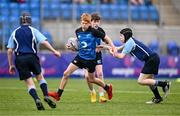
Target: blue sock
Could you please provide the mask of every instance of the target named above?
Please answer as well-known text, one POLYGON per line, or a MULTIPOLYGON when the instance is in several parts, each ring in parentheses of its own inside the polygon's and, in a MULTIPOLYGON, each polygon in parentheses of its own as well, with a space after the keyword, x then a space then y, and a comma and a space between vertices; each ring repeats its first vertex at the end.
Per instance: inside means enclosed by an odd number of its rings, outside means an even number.
POLYGON ((48 96, 48 91, 46 79, 45 81, 44 79, 39 81, 41 90, 42 90, 44 96, 48 96))
POLYGON ((29 91, 29 93, 32 97, 34 100, 35 101, 40 98, 38 96, 35 88, 31 88, 30 86, 29 91))

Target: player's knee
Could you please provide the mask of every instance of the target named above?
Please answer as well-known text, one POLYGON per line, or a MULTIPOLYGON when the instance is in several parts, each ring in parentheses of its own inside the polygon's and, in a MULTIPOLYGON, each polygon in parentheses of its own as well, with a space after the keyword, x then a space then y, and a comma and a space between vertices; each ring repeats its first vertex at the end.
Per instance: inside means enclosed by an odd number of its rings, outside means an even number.
POLYGON ((102 72, 98 72, 97 75, 98 78, 102 79, 103 77, 103 73, 102 72))
POLYGON ((93 83, 94 81, 94 79, 92 78, 88 78, 88 82, 93 83))
POLYGON ((87 82, 90 82, 90 79, 88 77, 86 78, 87 82))
POLYGON ((65 71, 63 74, 64 79, 65 78, 68 78, 70 74, 68 71, 65 71))
POLYGON ((88 79, 88 75, 85 74, 84 77, 87 81, 88 79))
POLYGON ((43 80, 44 78, 42 74, 38 74, 40 75, 36 75, 36 78, 39 82, 39 80, 43 80))
POLYGON ((144 83, 143 84, 143 79, 138 79, 137 82, 138 84, 143 85, 144 83))

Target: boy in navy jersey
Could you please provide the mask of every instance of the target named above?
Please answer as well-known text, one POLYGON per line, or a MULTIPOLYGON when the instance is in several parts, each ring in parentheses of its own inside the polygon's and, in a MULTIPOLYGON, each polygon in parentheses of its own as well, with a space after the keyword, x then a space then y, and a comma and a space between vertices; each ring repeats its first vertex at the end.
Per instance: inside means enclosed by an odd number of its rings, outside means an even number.
POLYGON ((92 83, 94 83, 104 88, 106 91, 108 95, 109 100, 113 99, 112 98, 112 85, 110 84, 108 85, 104 83, 101 79, 97 78, 95 78, 94 71, 95 73, 96 59, 96 39, 100 38, 104 40, 102 41, 107 41, 112 48, 112 52, 116 51, 116 49, 111 40, 109 37, 100 31, 97 30, 91 27, 91 15, 85 13, 81 15, 81 27, 79 28, 75 31, 78 42, 79 47, 77 56, 74 59, 69 65, 66 70, 65 70, 59 87, 57 92, 49 92, 49 96, 51 96, 57 100, 58 101, 59 101, 65 87, 67 83, 69 77, 73 72, 79 68, 83 68, 88 70, 88 81, 92 83))
POLYGON ((41 72, 41 68, 38 56, 37 55, 37 50, 36 48, 38 43, 42 44, 50 50, 54 55, 59 56, 61 55, 59 51, 57 51, 48 43, 47 38, 43 35, 36 29, 31 26, 31 17, 29 13, 23 13, 20 17, 20 22, 21 26, 14 30, 10 38, 9 39, 7 47, 8 49, 7 54, 8 52, 9 70, 10 74, 15 74, 15 68, 13 64, 13 50, 14 52, 16 57, 15 58, 15 63, 17 70, 19 74, 20 80, 24 80, 28 89, 29 94, 31 95, 35 102, 38 110, 45 110, 43 105, 36 91, 36 88, 34 83, 32 79, 32 75, 31 73, 32 71, 34 75, 35 74, 37 80, 39 81, 40 87, 43 93, 44 97, 44 101, 48 103, 48 104, 51 108, 55 108, 56 106, 55 102, 54 102, 49 98, 48 93, 47 83, 43 76, 41 72))
POLYGON ((144 66, 142 70, 138 79, 138 83, 141 85, 144 85, 149 86, 154 95, 154 96, 151 101, 146 102, 147 104, 158 103, 162 102, 163 100, 164 99, 160 96, 157 86, 162 87, 162 89, 164 93, 164 98, 167 97, 171 83, 172 82, 166 81, 159 81, 154 79, 154 75, 157 75, 158 73, 159 66, 160 62, 160 58, 159 58, 158 54, 157 54, 149 49, 148 47, 131 36, 133 35, 131 28, 125 28, 120 31, 120 39, 122 43, 124 43, 125 44, 121 46, 116 49, 123 51, 120 53, 112 53, 110 48, 110 53, 113 54, 114 57, 119 58, 124 58, 127 54, 131 54, 133 56, 137 58, 143 62, 145 62, 144 66))

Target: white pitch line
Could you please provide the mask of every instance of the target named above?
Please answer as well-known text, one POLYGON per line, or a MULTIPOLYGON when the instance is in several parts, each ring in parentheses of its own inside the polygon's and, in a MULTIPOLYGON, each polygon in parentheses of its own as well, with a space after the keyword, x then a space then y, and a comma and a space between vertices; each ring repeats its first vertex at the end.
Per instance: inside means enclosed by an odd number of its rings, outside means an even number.
MULTIPOLYGON (((152 92, 148 91, 136 91, 122 90, 115 90, 112 92, 117 93, 123 93, 136 94, 149 94, 152 92)), ((0 87, 0 91, 3 90, 28 90, 25 88, 11 87, 0 87)), ((77 89, 65 89, 67 91, 72 92, 76 92, 79 90, 77 89)), ((179 95, 180 95, 180 93, 171 92, 170 94, 179 95)), ((38 88, 37 88, 38 90, 40 89, 38 88)), ((51 88, 50 91, 52 90, 51 88)), ((55 90, 54 88, 53 90, 55 90)))

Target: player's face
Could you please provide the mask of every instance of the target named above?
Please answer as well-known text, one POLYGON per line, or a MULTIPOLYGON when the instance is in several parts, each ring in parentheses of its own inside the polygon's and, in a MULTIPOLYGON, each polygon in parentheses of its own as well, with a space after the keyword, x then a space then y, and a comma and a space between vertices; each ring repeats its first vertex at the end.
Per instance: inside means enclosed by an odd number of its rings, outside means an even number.
POLYGON ((123 43, 125 43, 125 38, 123 34, 120 34, 120 41, 123 43))
POLYGON ((92 20, 91 22, 91 26, 96 29, 98 28, 100 24, 100 20, 92 20))
POLYGON ((89 22, 85 21, 82 20, 81 22, 81 26, 83 30, 87 30, 88 28, 91 24, 89 22))

